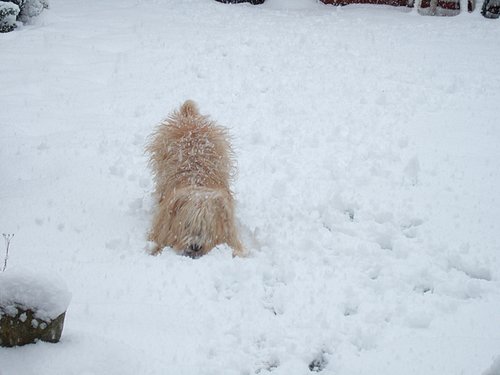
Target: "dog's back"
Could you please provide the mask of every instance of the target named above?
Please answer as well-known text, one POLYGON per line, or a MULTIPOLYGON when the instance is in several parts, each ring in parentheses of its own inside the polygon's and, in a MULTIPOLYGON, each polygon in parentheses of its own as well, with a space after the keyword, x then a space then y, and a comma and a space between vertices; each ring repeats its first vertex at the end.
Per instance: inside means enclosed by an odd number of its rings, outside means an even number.
POLYGON ((228 141, 228 135, 225 129, 217 125, 206 116, 200 115, 196 103, 189 99, 176 111, 164 121, 157 128, 147 149, 151 153, 150 161, 155 177, 158 186, 162 186, 162 190, 182 187, 193 186, 229 189, 229 184, 234 171, 232 150, 228 141))

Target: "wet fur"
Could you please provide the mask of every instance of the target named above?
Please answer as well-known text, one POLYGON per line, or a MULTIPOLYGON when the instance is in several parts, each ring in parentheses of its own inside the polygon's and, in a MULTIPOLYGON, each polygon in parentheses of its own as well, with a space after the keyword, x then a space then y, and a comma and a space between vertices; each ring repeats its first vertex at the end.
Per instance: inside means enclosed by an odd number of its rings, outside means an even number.
POLYGON ((195 103, 189 100, 161 123, 152 135, 146 150, 150 155, 150 165, 153 171, 156 187, 155 191, 158 198, 158 204, 149 236, 149 240, 155 244, 153 254, 158 254, 164 247, 169 246, 179 253, 194 257, 202 256, 219 244, 225 243, 233 249, 233 255, 243 255, 243 249, 236 229, 234 211, 234 199, 229 186, 235 171, 233 155, 227 131, 212 121, 208 117, 200 114, 195 103))

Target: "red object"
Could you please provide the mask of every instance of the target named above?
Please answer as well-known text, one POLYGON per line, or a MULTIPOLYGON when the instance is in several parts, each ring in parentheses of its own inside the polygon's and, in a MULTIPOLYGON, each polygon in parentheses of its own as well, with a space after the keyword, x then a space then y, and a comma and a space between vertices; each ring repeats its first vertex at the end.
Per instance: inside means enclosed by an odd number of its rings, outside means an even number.
POLYGON ((222 3, 230 3, 232 4, 243 3, 247 2, 253 5, 263 4, 266 1, 264 0, 215 0, 222 3))
POLYGON ((455 0, 450 1, 442 0, 438 0, 437 5, 439 8, 449 10, 456 10, 460 11, 460 2, 458 1, 453 1, 455 0))
MULTIPOLYGON (((418 8, 418 12, 422 15, 441 16, 454 16, 460 14, 460 0, 421 0, 418 8)), ((467 0, 472 1, 474 0, 467 0)))
POLYGON ((339 6, 342 6, 350 4, 378 4, 383 5, 400 6, 413 7, 413 0, 320 0, 326 4, 331 4, 339 6))

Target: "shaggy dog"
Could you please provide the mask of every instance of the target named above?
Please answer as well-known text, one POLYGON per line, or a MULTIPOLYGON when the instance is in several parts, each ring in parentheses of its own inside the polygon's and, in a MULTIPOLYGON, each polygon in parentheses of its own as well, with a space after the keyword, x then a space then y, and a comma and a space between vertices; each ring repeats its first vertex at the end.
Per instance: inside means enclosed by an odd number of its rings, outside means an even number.
POLYGON ((206 116, 200 114, 195 103, 189 100, 163 121, 152 135, 146 150, 150 153, 150 165, 153 171, 156 185, 156 193, 159 201, 148 240, 154 243, 152 254, 157 255, 166 246, 170 246, 178 253, 196 258, 206 254, 218 244, 227 243, 233 250, 233 255, 243 256, 243 249, 237 234, 234 213, 234 200, 229 185, 235 171, 232 151, 226 130, 213 122, 206 116))

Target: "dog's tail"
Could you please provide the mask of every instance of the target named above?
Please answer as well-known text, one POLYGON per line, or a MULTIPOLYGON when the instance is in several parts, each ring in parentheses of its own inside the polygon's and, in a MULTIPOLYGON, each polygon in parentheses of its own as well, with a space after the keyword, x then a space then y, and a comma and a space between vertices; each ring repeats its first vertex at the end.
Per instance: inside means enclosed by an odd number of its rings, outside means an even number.
POLYGON ((197 105, 193 100, 186 100, 182 106, 180 107, 180 111, 179 111, 182 116, 189 117, 195 116, 199 115, 199 113, 197 105))

